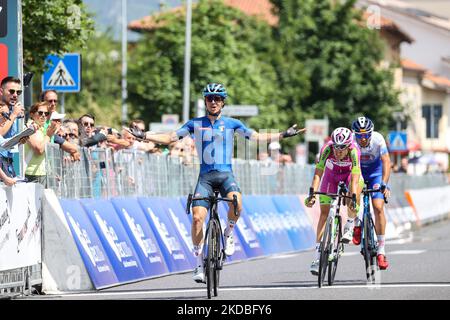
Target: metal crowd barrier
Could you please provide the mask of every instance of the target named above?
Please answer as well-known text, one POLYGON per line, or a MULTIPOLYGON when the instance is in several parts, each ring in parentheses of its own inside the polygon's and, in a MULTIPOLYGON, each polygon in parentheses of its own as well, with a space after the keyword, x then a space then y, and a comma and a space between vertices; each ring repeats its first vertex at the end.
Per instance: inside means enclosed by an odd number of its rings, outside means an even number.
MULTIPOLYGON (((183 158, 164 155, 147 153, 140 151, 127 149, 113 152, 109 149, 99 148, 81 148, 81 160, 76 162, 69 161, 56 144, 48 144, 46 149, 47 179, 47 187, 53 189, 59 198, 108 198, 118 196, 185 196, 194 190, 197 180, 199 169, 196 159, 187 161, 183 158)), ((314 165, 289 164, 279 165, 270 161, 265 161, 233 159, 233 172, 241 188, 243 194, 255 195, 268 194, 296 194, 307 193, 314 173, 314 165)), ((389 182, 392 192, 402 192, 407 189, 415 189, 440 186, 448 184, 446 174, 431 174, 420 176, 414 176, 398 173, 393 173, 389 182)))

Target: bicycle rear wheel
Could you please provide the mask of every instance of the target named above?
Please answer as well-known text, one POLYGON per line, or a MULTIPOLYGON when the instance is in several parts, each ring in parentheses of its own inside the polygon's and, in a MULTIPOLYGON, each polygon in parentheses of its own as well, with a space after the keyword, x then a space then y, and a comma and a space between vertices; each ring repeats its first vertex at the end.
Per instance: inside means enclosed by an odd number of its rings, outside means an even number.
POLYGON ((336 215, 334 223, 336 223, 336 231, 333 237, 330 247, 330 251, 331 259, 328 260, 328 283, 330 286, 334 283, 338 262, 340 255, 343 250, 343 243, 341 243, 341 217, 336 215))
POLYGON ((364 237, 363 242, 364 240, 363 247, 363 254, 365 262, 366 272, 366 277, 368 282, 373 283, 375 282, 375 275, 377 271, 376 252, 376 247, 374 237, 373 224, 372 220, 370 216, 365 216, 363 229, 364 237))
POLYGON ((331 243, 331 223, 334 223, 333 222, 330 217, 329 219, 328 217, 326 224, 325 230, 322 236, 322 238, 319 249, 320 254, 319 265, 318 283, 319 289, 322 285, 326 274, 328 264, 328 260, 329 250, 331 243))

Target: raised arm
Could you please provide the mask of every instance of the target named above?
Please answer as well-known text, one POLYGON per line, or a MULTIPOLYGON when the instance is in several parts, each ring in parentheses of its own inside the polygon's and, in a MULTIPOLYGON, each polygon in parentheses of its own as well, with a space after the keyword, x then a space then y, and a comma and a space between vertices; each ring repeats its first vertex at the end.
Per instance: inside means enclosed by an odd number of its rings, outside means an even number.
POLYGON ((285 131, 278 133, 259 133, 255 131, 251 134, 250 139, 256 141, 268 141, 277 140, 294 136, 307 130, 305 128, 299 129, 297 128, 297 124, 296 124, 289 128, 285 131))

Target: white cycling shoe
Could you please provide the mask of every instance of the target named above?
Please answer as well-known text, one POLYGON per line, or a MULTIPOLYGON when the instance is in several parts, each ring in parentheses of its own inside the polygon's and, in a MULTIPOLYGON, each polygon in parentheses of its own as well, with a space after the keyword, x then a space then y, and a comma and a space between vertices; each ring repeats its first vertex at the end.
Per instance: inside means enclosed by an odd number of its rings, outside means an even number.
POLYGON ((235 249, 235 245, 234 240, 232 232, 229 236, 225 236, 225 246, 224 251, 227 256, 230 256, 234 254, 235 249))
POLYGON ((344 226, 344 233, 341 240, 342 243, 347 244, 351 242, 353 238, 353 227, 349 228, 345 228, 344 226))
POLYGON ((205 278, 203 268, 202 266, 198 266, 194 269, 192 278, 195 282, 200 283, 205 283, 205 278))
POLYGON ((310 267, 310 271, 312 275, 318 276, 319 272, 319 260, 313 260, 310 267))

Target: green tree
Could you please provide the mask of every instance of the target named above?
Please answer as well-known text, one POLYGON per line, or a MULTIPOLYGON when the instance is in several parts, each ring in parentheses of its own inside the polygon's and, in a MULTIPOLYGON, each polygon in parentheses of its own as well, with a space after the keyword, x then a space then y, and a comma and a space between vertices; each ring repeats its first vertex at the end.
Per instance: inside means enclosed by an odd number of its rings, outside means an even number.
POLYGON ((363 114, 372 118, 378 130, 386 131, 388 125, 392 108, 398 106, 397 94, 393 88, 393 77, 391 71, 379 67, 383 52, 378 33, 364 27, 360 12, 354 8, 355 0, 338 1, 326 0, 271 0, 279 17, 279 25, 275 32, 275 36, 286 58, 283 63, 276 64, 279 79, 287 95, 285 109, 290 110, 301 124, 308 118, 321 118, 328 116, 331 129, 338 126, 349 126, 354 118, 363 114), (303 81, 306 72, 308 81, 303 81))
POLYGON ((121 121, 121 61, 120 44, 113 40, 111 32, 96 32, 87 44, 86 48, 80 51, 82 58, 82 87, 80 93, 67 93, 66 96, 65 110, 69 117, 77 118, 86 112, 95 115, 97 124, 111 126, 119 128, 121 121))
MULTIPOLYGON (((278 109, 279 100, 283 98, 278 85, 276 73, 269 58, 273 45, 270 26, 235 9, 225 5, 222 0, 201 0, 193 7, 192 24, 191 84, 190 88, 191 106, 191 116, 194 115, 193 107, 197 99, 201 99, 201 91, 208 82, 219 82, 225 85, 229 93, 227 104, 257 104, 260 109, 260 116, 251 120, 250 124, 258 128, 276 127, 287 123, 287 115, 278 109)), ((180 10, 155 17, 159 27, 146 34, 137 44, 130 54, 129 71, 129 100, 135 115, 148 121, 159 121, 162 113, 182 113, 184 64, 185 11, 180 10)))
POLYGON ((45 65, 44 61, 47 55, 52 54, 61 54, 75 50, 80 50, 87 42, 94 28, 93 22, 86 10, 84 5, 81 0, 22 0, 22 7, 23 33, 23 52, 25 71, 41 72, 45 65))

